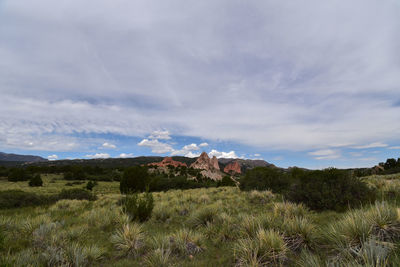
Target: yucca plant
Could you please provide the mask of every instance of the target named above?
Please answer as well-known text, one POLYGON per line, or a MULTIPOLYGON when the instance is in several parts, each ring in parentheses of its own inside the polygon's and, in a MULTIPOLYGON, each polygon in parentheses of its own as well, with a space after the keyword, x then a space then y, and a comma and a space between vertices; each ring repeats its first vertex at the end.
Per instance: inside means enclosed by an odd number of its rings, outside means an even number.
POLYGON ((312 253, 308 250, 303 250, 300 255, 299 259, 295 262, 296 266, 303 267, 326 267, 327 265, 327 263, 322 260, 318 255, 312 253))
POLYGON ((367 211, 365 216, 369 223, 372 227, 372 234, 380 240, 385 241, 397 241, 400 237, 400 221, 396 209, 385 202, 376 203, 367 211))
POLYGON ((309 210, 302 203, 298 204, 293 203, 289 202, 281 202, 283 203, 277 202, 279 203, 274 203, 273 208, 273 212, 275 216, 288 217, 300 217, 304 216, 309 213, 309 210))
POLYGON ((368 266, 381 267, 389 266, 389 262, 388 259, 391 252, 394 248, 394 244, 388 242, 384 242, 377 240, 373 237, 363 243, 361 247, 357 248, 351 249, 351 252, 356 262, 364 266, 368 266))
POLYGON ((176 254, 179 255, 192 255, 200 252, 204 249, 201 248, 203 236, 199 233, 193 231, 189 229, 184 228, 179 230, 171 236, 170 240, 171 246, 171 251, 176 254))
POLYGON ((216 219, 217 221, 218 213, 218 209, 213 206, 205 206, 196 211, 195 213, 191 215, 188 221, 188 224, 193 227, 205 226, 208 223, 213 223, 216 219))
POLYGON ((145 258, 145 264, 150 267, 165 267, 172 266, 170 262, 170 259, 171 253, 170 249, 166 249, 163 247, 155 249, 155 250, 150 252, 145 258))
POLYGON ((164 204, 162 205, 156 205, 152 213, 152 217, 157 221, 161 222, 165 222, 172 217, 172 215, 171 208, 168 206, 164 204))
POLYGON ((141 225, 137 223, 133 223, 131 224, 126 224, 120 229, 116 231, 116 233, 111 236, 111 241, 116 249, 123 255, 133 256, 135 257, 139 255, 144 247, 144 242, 145 234, 141 225))
POLYGON ((274 198, 275 197, 271 190, 260 191, 254 190, 248 194, 248 198, 251 204, 252 203, 259 204, 263 204, 271 202, 274 198))
POLYGON ((259 229, 262 227, 259 220, 255 217, 251 215, 242 215, 240 216, 240 220, 239 231, 241 236, 246 237, 255 237, 259 229))
POLYGON ((260 228, 257 233, 255 237, 251 238, 242 239, 237 242, 234 246, 234 255, 237 261, 237 266, 266 266, 279 265, 283 263, 287 258, 288 248, 281 234, 272 229, 266 230, 260 228))
POLYGON ((294 218, 289 218, 285 220, 282 226, 284 233, 284 239, 288 245, 291 250, 296 251, 303 248, 307 248, 309 249, 313 248, 317 237, 316 234, 316 229, 314 225, 305 217, 292 217, 294 218))

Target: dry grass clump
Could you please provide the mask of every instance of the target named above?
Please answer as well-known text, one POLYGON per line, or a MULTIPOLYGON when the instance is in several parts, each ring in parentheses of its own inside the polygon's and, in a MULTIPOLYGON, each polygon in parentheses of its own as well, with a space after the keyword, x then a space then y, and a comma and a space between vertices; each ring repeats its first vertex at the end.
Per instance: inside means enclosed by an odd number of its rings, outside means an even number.
POLYGON ((212 223, 218 219, 218 217, 219 209, 215 206, 204 206, 206 207, 202 207, 199 209, 189 217, 188 221, 188 225, 192 227, 197 227, 204 226, 208 224, 212 223))
POLYGON ((245 237, 249 237, 250 238, 255 237, 258 232, 259 229, 262 228, 260 221, 255 217, 251 215, 241 215, 239 216, 240 220, 240 224, 239 227, 240 235, 245 237))
POLYGON ((257 232, 256 236, 252 238, 248 238, 239 240, 234 246, 234 255, 238 266, 278 266, 284 262, 287 258, 288 248, 284 240, 282 235, 278 232, 274 230, 265 230, 260 228, 257 232))
POLYGON ((54 205, 50 207, 50 211, 60 211, 58 210, 67 211, 73 211, 84 208, 89 204, 89 201, 87 200, 81 200, 71 199, 73 200, 67 199, 63 199, 58 201, 54 204, 54 205))
POLYGON ((260 191, 254 190, 249 193, 248 194, 248 198, 250 203, 259 204, 265 204, 271 202, 275 197, 275 195, 270 190, 260 191))
POLYGON ((152 212, 152 217, 157 221, 161 222, 165 222, 171 218, 173 216, 173 212, 171 211, 171 207, 166 204, 159 204, 161 205, 156 205, 152 212))
POLYGON ((141 225, 137 223, 133 223, 131 224, 127 224, 123 225, 121 229, 117 230, 111 237, 110 241, 119 252, 123 255, 131 256, 136 257, 140 255, 144 247, 145 233, 141 225))
POLYGON ((202 251, 203 250, 201 246, 202 246, 203 235, 199 233, 189 229, 183 228, 174 233, 170 238, 170 246, 171 250, 174 254, 182 256, 187 255, 193 255, 198 253, 202 251))
POLYGON ((289 202, 285 202, 279 203, 281 202, 277 203, 274 203, 273 208, 273 212, 274 216, 289 217, 303 217, 309 213, 309 211, 302 203, 298 204, 293 203, 289 202))
POLYGON ((84 212, 80 218, 91 227, 95 227, 103 229, 107 228, 111 226, 115 226, 120 225, 120 224, 125 222, 127 218, 122 214, 121 209, 115 206, 113 206, 109 207, 95 208, 88 211, 84 212))
POLYGON ((366 214, 366 218, 368 222, 372 228, 372 234, 377 237, 378 240, 387 241, 395 241, 400 239, 400 218, 398 214, 398 210, 385 202, 378 203, 378 202, 368 210, 366 214))
POLYGON ((209 196, 207 195, 209 194, 202 194, 198 199, 197 203, 198 202, 200 204, 207 204, 211 202, 211 200, 209 196))
POLYGON ((286 218, 282 225, 282 229, 284 232, 284 239, 288 245, 289 248, 294 251, 297 251, 304 248, 310 249, 314 247, 317 239, 317 235, 316 228, 310 220, 305 217, 294 217, 290 218, 286 218))
POLYGON ((223 242, 235 240, 240 236, 239 224, 235 218, 231 215, 225 212, 224 212, 219 215, 217 220, 212 224, 208 223, 205 227, 204 231, 207 238, 211 239, 216 242, 223 242))
POLYGON ((170 259, 171 255, 171 251, 170 249, 166 249, 163 247, 156 249, 150 253, 145 257, 145 262, 146 266, 153 267, 166 267, 171 266, 170 259))

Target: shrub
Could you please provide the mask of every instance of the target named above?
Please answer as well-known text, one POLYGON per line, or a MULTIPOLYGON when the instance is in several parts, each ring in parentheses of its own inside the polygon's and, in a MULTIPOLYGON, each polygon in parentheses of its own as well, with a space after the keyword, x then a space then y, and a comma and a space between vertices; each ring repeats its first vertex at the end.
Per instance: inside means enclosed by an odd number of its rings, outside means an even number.
POLYGON ((97 199, 95 195, 88 191, 84 189, 77 188, 73 188, 71 189, 63 189, 58 195, 58 199, 71 199, 84 200, 84 199, 92 201, 97 199))
POLYGON ((97 182, 89 181, 86 185, 86 189, 90 191, 92 191, 92 190, 97 184, 97 182))
POLYGON ((316 210, 331 210, 342 211, 349 207, 356 207, 375 200, 375 191, 367 186, 368 185, 357 178, 352 176, 348 171, 331 168, 331 169, 320 170, 304 172, 300 175, 299 179, 296 185, 295 184, 287 195, 288 199, 295 202, 302 202, 310 208, 316 210))
POLYGON ((217 186, 236 186, 236 185, 235 181, 229 176, 227 175, 223 177, 221 181, 218 181, 217 186))
POLYGON ((37 174, 33 176, 29 181, 29 186, 34 187, 38 187, 43 185, 43 182, 41 178, 40 174, 37 174))
POLYGON ((136 220, 142 222, 147 220, 151 217, 152 211, 154 207, 154 200, 152 194, 147 192, 141 197, 138 193, 128 194, 121 200, 122 208, 124 213, 130 216, 131 220, 136 220))
POLYGON ((24 169, 22 168, 14 168, 10 170, 8 174, 8 181, 14 182, 21 181, 27 181, 33 177, 24 169))
POLYGON ((145 234, 143 230, 141 225, 137 223, 132 224, 125 224, 121 229, 116 231, 116 233, 111 236, 111 241, 114 245, 114 246, 122 255, 135 256, 135 257, 140 255, 144 245, 145 234))
POLYGON ((280 170, 275 168, 261 167, 257 167, 247 172, 245 176, 240 180, 240 189, 245 191, 254 190, 270 190, 274 192, 280 192, 284 191, 288 189, 290 184, 290 180, 288 175, 280 170))
POLYGON ((134 166, 136 167, 127 168, 124 172, 123 176, 120 182, 120 191, 125 194, 131 192, 144 192, 149 183, 149 176, 147 170, 147 168, 138 166, 134 166))
POLYGON ((29 206, 35 206, 40 205, 47 204, 51 202, 51 199, 48 197, 39 195, 34 193, 21 191, 22 190, 7 190, 5 191, 0 191, 0 208, 17 208, 29 206))

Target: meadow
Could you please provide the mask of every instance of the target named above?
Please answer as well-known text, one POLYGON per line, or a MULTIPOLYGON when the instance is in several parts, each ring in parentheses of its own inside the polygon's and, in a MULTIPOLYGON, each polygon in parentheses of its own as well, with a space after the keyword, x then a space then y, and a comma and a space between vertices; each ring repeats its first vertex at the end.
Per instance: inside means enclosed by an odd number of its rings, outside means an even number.
MULTIPOLYGON (((375 202, 357 209, 351 209, 340 213, 332 211, 314 212, 302 205, 287 202, 282 195, 266 191, 241 191, 236 187, 224 187, 181 190, 170 190, 166 192, 152 192, 155 206, 150 219, 144 223, 133 222, 123 211, 119 203, 122 196, 119 191, 119 182, 98 182, 93 191, 97 196, 97 201, 61 199, 54 204, 14 209, 0 209, 0 266, 283 266, 400 266, 400 204, 400 175, 370 176, 363 178, 370 186, 376 188, 380 194, 375 202)), ((82 188, 86 184, 65 185, 68 181, 62 180, 62 175, 43 175, 43 187, 29 187, 27 182, 0 181, 1 191, 15 189, 43 194, 54 194, 69 188, 82 188)))

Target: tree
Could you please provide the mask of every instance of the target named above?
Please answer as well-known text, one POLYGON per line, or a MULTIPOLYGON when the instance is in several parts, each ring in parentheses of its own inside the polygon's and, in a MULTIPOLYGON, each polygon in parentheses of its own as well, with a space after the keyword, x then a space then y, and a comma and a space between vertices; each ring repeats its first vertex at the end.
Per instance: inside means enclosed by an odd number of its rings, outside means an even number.
POLYGON ((289 188, 290 182, 288 175, 282 171, 276 168, 264 167, 257 167, 248 171, 244 177, 240 181, 240 189, 245 191, 254 190, 265 190, 269 189, 275 192, 281 192, 289 188))
POLYGON ((38 187, 43 185, 43 182, 41 178, 40 174, 37 174, 33 176, 29 181, 29 186, 34 187, 38 187))
POLYGON ((12 169, 11 169, 8 175, 8 181, 16 182, 19 181, 26 181, 32 178, 32 177, 25 169, 21 168, 14 168, 12 169))
POLYGON ((149 175, 146 167, 137 166, 133 167, 132 167, 125 169, 123 176, 120 182, 120 189, 121 193, 125 193, 124 194, 132 192, 144 192, 149 183, 149 175))
POLYGON ((362 204, 375 201, 375 191, 371 189, 363 182, 359 179, 351 175, 349 171, 331 168, 323 170, 307 171, 300 174, 297 182, 291 189, 286 196, 290 201, 303 203, 313 210, 333 210, 340 211, 344 210, 348 207, 356 207, 362 204))

